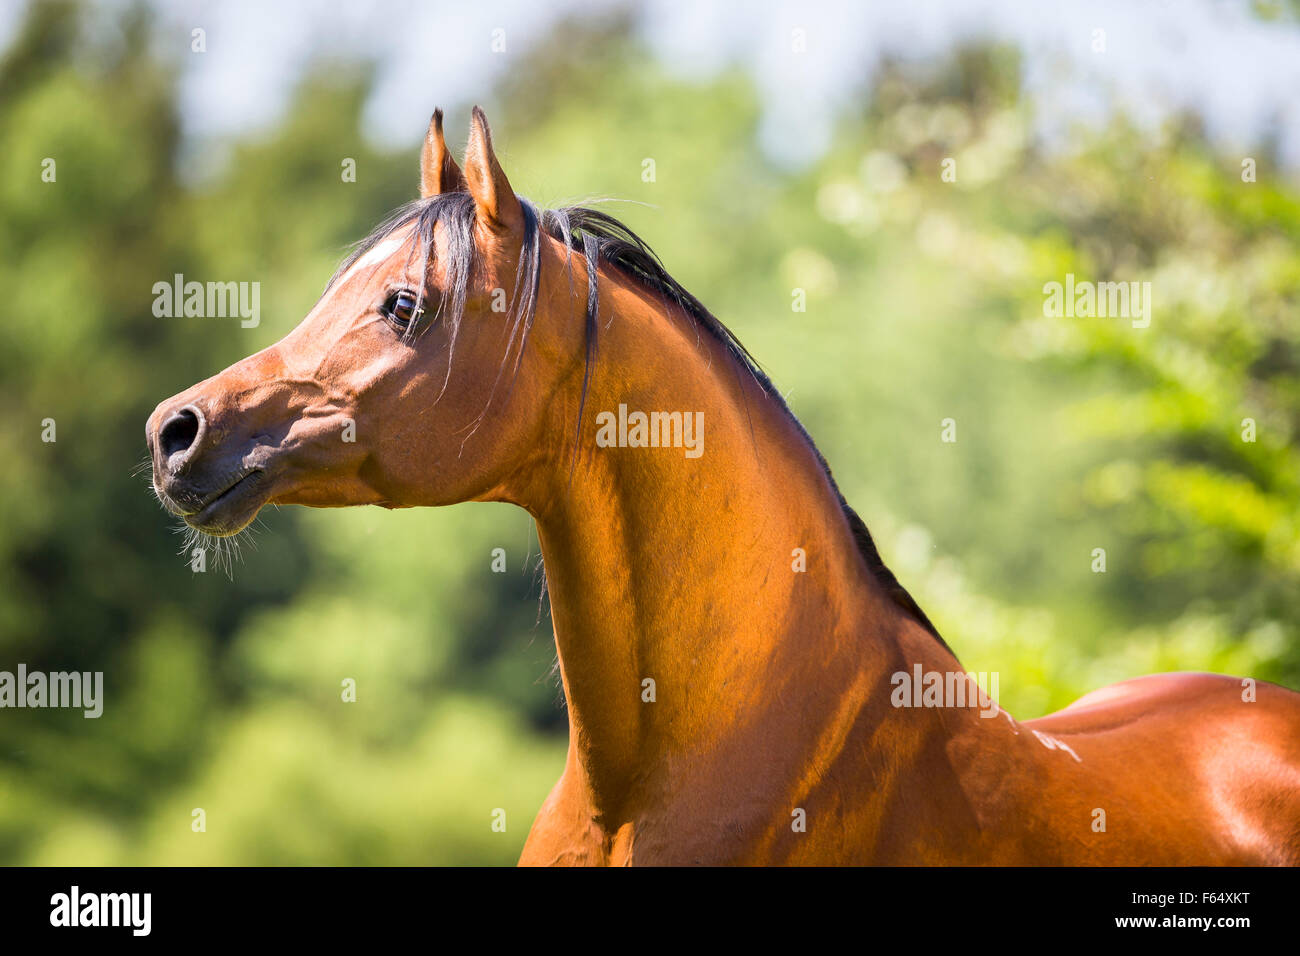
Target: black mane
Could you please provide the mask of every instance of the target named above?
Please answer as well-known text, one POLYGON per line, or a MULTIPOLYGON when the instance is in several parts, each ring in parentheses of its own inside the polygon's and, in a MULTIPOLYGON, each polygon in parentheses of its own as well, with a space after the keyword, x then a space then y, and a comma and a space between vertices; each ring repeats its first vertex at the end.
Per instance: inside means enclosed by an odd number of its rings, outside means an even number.
MULTIPOLYGON (((514 349, 517 369, 534 315, 540 280, 540 231, 585 256, 588 279, 586 319, 587 359, 579 418, 580 429, 597 341, 598 265, 605 262, 677 304, 707 334, 723 344, 743 371, 747 372, 795 426, 815 455, 834 493, 867 567, 898 606, 917 620, 944 648, 949 648, 927 616, 884 563, 864 522, 845 500, 823 456, 762 368, 726 325, 669 274, 656 254, 626 225, 606 213, 580 206, 541 210, 520 196, 526 227, 510 308, 511 329, 497 385, 514 349)), ((417 240, 410 256, 420 258, 420 274, 424 274, 433 251, 435 227, 441 223, 446 231, 448 255, 446 288, 432 315, 449 324, 448 376, 466 300, 469 281, 479 255, 473 237, 475 205, 467 192, 452 192, 414 201, 395 211, 354 247, 326 286, 326 290, 366 252, 398 230, 412 223, 417 240)))

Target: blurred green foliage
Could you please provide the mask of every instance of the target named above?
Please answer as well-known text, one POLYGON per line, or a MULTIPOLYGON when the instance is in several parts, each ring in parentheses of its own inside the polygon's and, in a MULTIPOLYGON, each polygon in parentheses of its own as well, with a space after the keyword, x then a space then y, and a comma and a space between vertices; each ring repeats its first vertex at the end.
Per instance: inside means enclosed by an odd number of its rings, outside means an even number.
MULTIPOLYGON (((596 195, 644 202, 614 207, 763 361, 817 441, 892 565, 970 669, 1001 672, 1001 702, 1020 717, 1036 716, 1106 682, 1158 670, 1206 669, 1300 684, 1300 456, 1294 442, 1300 423, 1300 193, 1261 148, 1257 183, 1242 183, 1239 157, 1215 155, 1190 117, 1153 136, 1118 119, 1060 156, 1039 149, 1013 49, 968 49, 941 63, 884 69, 821 163, 796 175, 772 168, 755 146, 760 103, 739 73, 698 84, 667 77, 615 21, 582 30, 568 24, 498 89, 491 115, 513 185, 543 204, 596 195), (1151 280, 1155 294, 1151 328, 1134 330, 1124 319, 1044 318, 1042 286, 1072 273, 1080 280, 1151 280), (940 442, 942 419, 957 421, 957 443, 940 442), (791 311, 794 287, 807 291, 807 312, 791 311), (1106 549, 1107 572, 1093 572, 1093 548, 1106 549), (941 181, 943 159, 956 159, 956 182, 941 181), (655 158, 655 182, 641 180, 643 158, 655 158)), ((0 67, 0 282, 9 314, 0 343, 0 669, 104 670, 107 702, 101 720, 57 710, 0 711, 0 862, 51 864, 511 863, 564 758, 564 723, 530 520, 504 505, 403 512, 271 510, 229 576, 192 573, 141 475, 143 422, 157 401, 280 338, 309 308, 348 243, 415 191, 415 144, 381 152, 359 134, 369 75, 325 67, 304 79, 291 112, 273 133, 183 150, 172 65, 152 55, 147 20, 125 13, 118 42, 97 44, 75 7, 35 4, 0 67), (252 330, 233 320, 154 318, 151 286, 174 275, 262 283, 263 323, 252 330), (489 572, 494 547, 507 550, 509 574, 489 572), (340 678, 357 680, 357 703, 340 703, 340 678), (40 181, 43 158, 57 159, 57 182, 40 181), (356 159, 357 182, 340 180, 342 158, 356 159), (193 809, 205 809, 207 832, 191 832, 193 809), (45 418, 57 421, 57 442, 41 442, 45 418), (506 833, 491 830, 495 809, 506 810, 506 833)))

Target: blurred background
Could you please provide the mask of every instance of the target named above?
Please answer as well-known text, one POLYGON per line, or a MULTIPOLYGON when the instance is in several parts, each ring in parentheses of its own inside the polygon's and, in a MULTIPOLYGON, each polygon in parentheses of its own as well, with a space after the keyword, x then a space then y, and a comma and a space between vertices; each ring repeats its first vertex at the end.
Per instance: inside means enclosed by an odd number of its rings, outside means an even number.
POLYGON ((564 759, 566 724, 530 518, 503 504, 416 511, 268 509, 232 566, 195 573, 145 483, 143 423, 157 401, 279 339, 308 311, 348 245, 416 191, 418 145, 434 105, 446 107, 453 148, 463 147, 469 105, 484 104, 515 189, 546 205, 597 195, 630 201, 614 208, 759 358, 816 440, 892 566, 970 670, 1000 672, 1000 702, 1019 718, 1039 716, 1104 683, 1164 669, 1212 670, 1300 685, 1300 119, 1300 5, 1177 2, 820 4, 410 3, 59 3, 9 1, 0 17, 0 669, 104 671, 104 716, 93 721, 72 710, 0 710, 0 864, 511 864, 564 759), (1044 317, 1043 286, 1070 273, 1080 280, 1152 282, 1152 325, 1140 331, 1124 320, 1044 317), (261 320, 154 317, 152 285, 179 272, 188 279, 261 282, 261 320), (341 678, 357 680, 357 702, 340 702, 341 678), (957 443, 940 442, 942 419, 957 420, 957 443), (505 550, 507 572, 492 573, 492 549, 505 550))

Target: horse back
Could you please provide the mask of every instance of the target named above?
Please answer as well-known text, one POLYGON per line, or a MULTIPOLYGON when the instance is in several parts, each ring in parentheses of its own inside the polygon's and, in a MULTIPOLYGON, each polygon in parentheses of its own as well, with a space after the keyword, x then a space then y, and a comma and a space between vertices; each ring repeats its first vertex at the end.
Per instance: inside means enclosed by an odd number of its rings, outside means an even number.
POLYGON ((1051 761, 1044 800, 1078 827, 1084 813, 1090 831, 1068 842, 1077 863, 1300 864, 1300 694, 1269 683, 1211 674, 1175 673, 1137 678, 1094 691, 1061 711, 1022 724, 1046 750, 1062 744, 1076 759, 1051 761))

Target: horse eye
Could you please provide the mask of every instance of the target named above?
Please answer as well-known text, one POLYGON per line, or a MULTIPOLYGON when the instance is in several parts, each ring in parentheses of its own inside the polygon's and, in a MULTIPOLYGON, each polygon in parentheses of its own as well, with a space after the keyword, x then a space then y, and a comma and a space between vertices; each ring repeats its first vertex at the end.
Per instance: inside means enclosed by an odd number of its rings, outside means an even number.
POLYGON ((408 328, 423 310, 417 308, 416 296, 410 292, 403 291, 394 293, 389 297, 384 306, 386 317, 397 326, 403 329, 408 328))

